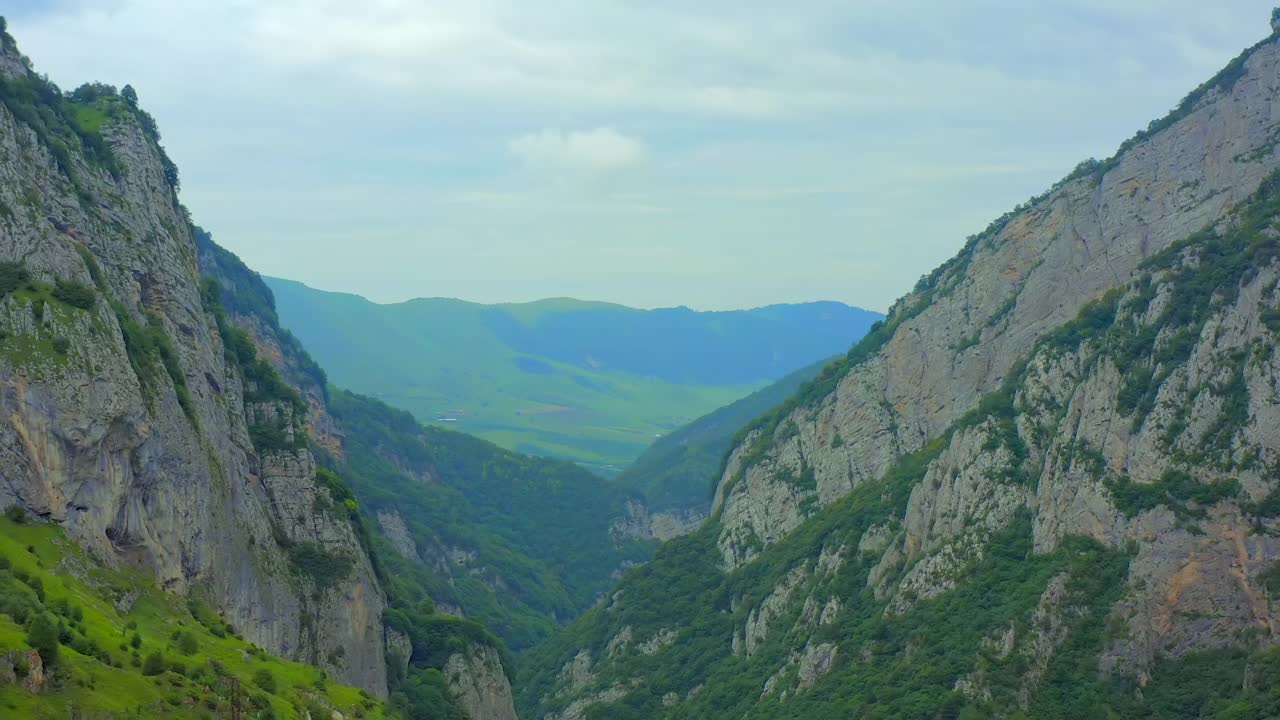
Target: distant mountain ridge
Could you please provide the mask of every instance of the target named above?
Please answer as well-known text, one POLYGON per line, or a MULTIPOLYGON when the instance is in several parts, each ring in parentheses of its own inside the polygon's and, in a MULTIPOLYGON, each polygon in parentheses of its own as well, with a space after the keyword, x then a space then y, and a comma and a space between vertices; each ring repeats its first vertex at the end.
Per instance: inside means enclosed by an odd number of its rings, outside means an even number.
POLYGON ((683 307, 643 310, 609 303, 557 298, 526 303, 486 305, 448 298, 423 298, 383 306, 356 295, 317 290, 287 279, 264 278, 274 295, 282 323, 305 343, 337 384, 372 395, 411 412, 421 420, 454 426, 518 451, 573 459, 610 474, 639 455, 654 439, 706 413, 730 403, 799 368, 847 350, 882 315, 836 302, 775 305, 748 310, 702 312, 683 307))

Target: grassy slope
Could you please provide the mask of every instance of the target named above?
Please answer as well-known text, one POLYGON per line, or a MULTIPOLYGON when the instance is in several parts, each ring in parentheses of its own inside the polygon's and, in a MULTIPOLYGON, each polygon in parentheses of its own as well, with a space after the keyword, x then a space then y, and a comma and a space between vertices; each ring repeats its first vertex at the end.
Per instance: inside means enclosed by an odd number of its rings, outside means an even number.
MULTIPOLYGON (((356 689, 328 682, 316 668, 275 658, 234 637, 216 616, 201 610, 203 625, 180 600, 159 590, 139 572, 103 568, 81 551, 54 526, 0 519, 0 557, 8 558, 12 569, 0 569, 0 608, 39 602, 29 585, 14 576, 20 572, 37 579, 43 588, 45 612, 53 613, 62 602, 82 612, 82 623, 73 623, 63 615, 77 644, 93 643, 109 656, 110 663, 61 645, 50 690, 35 696, 13 685, 0 685, 0 717, 70 717, 72 709, 151 718, 225 718, 230 711, 227 686, 213 670, 213 662, 241 682, 244 707, 270 708, 278 718, 295 717, 299 708, 319 698, 348 717, 384 718, 382 707, 356 689), (170 670, 146 677, 137 663, 158 650, 169 665, 182 664, 182 674, 170 670), (189 632, 196 640, 196 652, 182 653, 172 639, 175 631, 189 632), (275 678, 277 689, 272 694, 255 685, 254 675, 265 670, 275 678), (136 592, 138 598, 126 612, 118 611, 111 600, 136 592), (142 641, 136 652, 128 643, 135 631, 142 641)), ((26 628, 0 610, 0 656, 14 649, 28 649, 26 628)), ((264 710, 256 717, 273 717, 264 710)))
POLYGON ((815 378, 828 361, 824 360, 796 371, 776 382, 748 396, 710 413, 659 439, 617 477, 616 482, 620 486, 644 495, 649 510, 658 511, 674 508, 690 508, 708 503, 717 480, 716 473, 738 430, 755 418, 766 413, 795 393, 803 383, 815 378))
POLYGON ((646 312, 614 305, 555 299, 520 305, 487 306, 446 299, 419 300, 393 305, 376 305, 356 296, 315 291, 293 282, 269 279, 283 322, 301 338, 337 384, 385 400, 429 423, 450 416, 442 424, 483 437, 511 450, 574 459, 610 475, 641 454, 653 439, 759 388, 796 367, 844 350, 877 316, 834 304, 760 309, 751 316, 734 313, 694 313, 680 309, 646 312), (716 354, 747 358, 766 357, 766 363, 727 378, 716 370, 716 354), (798 332, 809 340, 792 341, 798 332))

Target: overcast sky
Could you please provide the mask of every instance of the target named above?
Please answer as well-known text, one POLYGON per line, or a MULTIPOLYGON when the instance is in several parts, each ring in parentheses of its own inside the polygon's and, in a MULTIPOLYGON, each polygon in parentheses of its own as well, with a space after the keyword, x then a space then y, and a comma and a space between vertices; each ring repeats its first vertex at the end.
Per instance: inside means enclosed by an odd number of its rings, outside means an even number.
POLYGON ((40 69, 66 89, 88 80, 134 85, 182 172, 183 198, 197 222, 258 271, 384 301, 440 295, 487 302, 570 296, 650 307, 680 305, 714 309, 829 298, 881 310, 1001 212, 1050 185, 1087 156, 1104 156, 1268 31, 1271 2, 1235 0, 1212 7, 1199 0, 971 0, 786 0, 537 0, 6 0, 11 32, 40 69))

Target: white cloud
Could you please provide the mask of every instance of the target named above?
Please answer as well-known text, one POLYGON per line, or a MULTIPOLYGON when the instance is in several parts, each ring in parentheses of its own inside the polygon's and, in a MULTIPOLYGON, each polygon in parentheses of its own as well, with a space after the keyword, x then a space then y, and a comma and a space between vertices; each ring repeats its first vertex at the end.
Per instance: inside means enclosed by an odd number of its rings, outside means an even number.
POLYGON ((535 172, 553 174, 594 175, 619 171, 639 165, 646 157, 646 148, 642 142, 608 127, 602 127, 587 131, 564 132, 555 128, 520 136, 509 141, 508 149, 528 169, 535 172))

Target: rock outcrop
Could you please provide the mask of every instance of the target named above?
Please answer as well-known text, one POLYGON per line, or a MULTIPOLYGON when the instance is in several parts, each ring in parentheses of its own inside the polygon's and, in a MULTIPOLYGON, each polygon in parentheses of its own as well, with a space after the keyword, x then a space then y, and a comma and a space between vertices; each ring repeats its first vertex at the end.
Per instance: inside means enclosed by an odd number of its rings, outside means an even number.
POLYGON ((462 708, 472 720, 517 720, 510 685, 505 673, 503 664, 497 651, 486 645, 472 644, 467 650, 450 656, 444 670, 451 691, 462 708))
POLYGON ((0 686, 9 685, 18 685, 28 693, 39 694, 45 689, 47 679, 41 654, 34 650, 12 650, 0 656, 0 686))
POLYGON ((675 509, 651 513, 641 501, 629 500, 625 504, 626 516, 613 522, 612 533, 615 537, 664 541, 688 534, 696 529, 707 517, 707 513, 699 509, 675 509))

